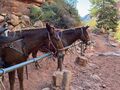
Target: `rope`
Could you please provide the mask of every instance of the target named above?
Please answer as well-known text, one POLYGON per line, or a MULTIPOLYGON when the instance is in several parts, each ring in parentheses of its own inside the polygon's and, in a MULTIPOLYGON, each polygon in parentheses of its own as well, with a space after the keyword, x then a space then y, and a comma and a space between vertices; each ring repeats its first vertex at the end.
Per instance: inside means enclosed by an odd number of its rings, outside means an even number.
POLYGON ((1 87, 0 85, 0 90, 2 90, 2 86, 4 90, 6 90, 5 85, 3 83, 2 76, 3 78, 4 71, 1 67, 0 70, 2 70, 3 74, 2 72, 2 75, 0 75, 0 83, 1 87))
POLYGON ((52 45, 55 50, 57 50, 57 49, 53 43, 51 39, 50 34, 48 33, 49 45, 49 49, 50 47, 50 43, 52 45))
POLYGON ((4 85, 2 80, 2 76, 0 76, 0 78, 1 90, 2 90, 2 86, 4 90, 6 90, 5 85, 4 85))
POLYGON ((61 49, 57 49, 61 51, 74 47, 84 42, 80 42, 78 43, 73 45, 67 46, 61 49))

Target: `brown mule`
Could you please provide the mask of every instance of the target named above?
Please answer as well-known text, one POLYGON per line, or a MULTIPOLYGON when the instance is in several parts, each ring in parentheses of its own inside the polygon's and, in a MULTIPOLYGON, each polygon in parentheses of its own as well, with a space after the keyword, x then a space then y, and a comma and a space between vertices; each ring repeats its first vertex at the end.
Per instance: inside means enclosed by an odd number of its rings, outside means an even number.
MULTIPOLYGON (((38 29, 33 30, 33 29, 21 31, 17 31, 15 32, 16 36, 16 37, 21 36, 25 38, 20 42, 23 44, 23 51, 25 52, 19 52, 19 49, 18 51, 16 47, 16 49, 14 48, 6 47, 2 49, 2 53, 0 54, 5 64, 5 67, 7 67, 20 63, 24 61, 26 61, 29 56, 29 55, 32 51, 36 50, 42 46, 44 41, 45 43, 48 38, 46 29, 47 28, 41 28, 40 30, 38 29)), ((20 86, 20 90, 24 90, 23 85, 23 68, 19 68, 21 69, 17 69, 17 72, 20 86)), ((10 90, 14 90, 15 75, 15 71, 10 72, 8 74, 9 76, 10 90)), ((10 31, 9 35, 12 36, 15 34, 11 32, 10 31)))
MULTIPOLYGON (((48 42, 44 43, 44 47, 42 47, 44 48, 40 47, 39 51, 43 52, 47 52, 51 51, 55 53, 56 52, 55 48, 56 47, 56 49, 60 49, 61 48, 66 47, 74 43, 75 41, 80 39, 83 43, 85 45, 85 49, 84 50, 82 49, 80 50, 84 51, 86 50, 88 43, 90 40, 89 36, 87 32, 87 28, 88 30, 89 26, 78 27, 70 29, 67 29, 58 33, 59 36, 58 36, 61 40, 61 42, 59 43, 60 42, 55 43, 56 41, 60 41, 58 40, 60 39, 56 40, 57 36, 56 38, 54 37, 58 35, 56 35, 55 31, 56 33, 56 28, 53 27, 48 24, 46 24, 46 27, 50 35, 51 39, 51 40, 55 46, 55 47, 53 45, 49 45, 48 43, 50 43, 50 39, 48 42), (63 46, 60 44, 62 42, 63 46), (57 45, 59 46, 57 48, 56 44, 57 45)), ((58 60, 58 68, 62 68, 62 64, 60 64, 64 61, 62 60, 58 60)), ((36 51, 32 52, 32 56, 35 58, 37 55, 38 50, 34 50, 36 51)), ((64 59, 64 57, 63 57, 64 55, 60 56, 64 59)), ((60 57, 59 59, 61 59, 60 57)))

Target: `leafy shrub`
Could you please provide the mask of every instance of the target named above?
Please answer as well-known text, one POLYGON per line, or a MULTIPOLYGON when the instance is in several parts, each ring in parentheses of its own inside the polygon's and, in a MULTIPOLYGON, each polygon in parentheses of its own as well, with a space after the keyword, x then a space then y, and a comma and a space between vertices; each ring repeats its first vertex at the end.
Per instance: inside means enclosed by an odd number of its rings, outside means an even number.
POLYGON ((120 21, 118 22, 117 31, 116 31, 114 36, 115 38, 116 39, 120 42, 120 21))
POLYGON ((87 26, 88 25, 91 27, 95 27, 97 23, 96 20, 96 18, 92 18, 91 20, 87 22, 87 26))
POLYGON ((56 27, 63 28, 67 28, 75 26, 80 24, 80 18, 76 9, 76 8, 71 5, 63 0, 54 0, 55 2, 56 3, 52 3, 50 4, 46 2, 45 4, 40 7, 31 7, 30 10, 30 17, 33 22, 34 22, 40 19, 41 20, 46 22, 46 21, 51 23, 55 25, 56 27))
POLYGON ((30 15, 29 15, 32 21, 34 22, 42 18, 42 15, 43 13, 40 7, 35 6, 31 6, 30 9, 30 15))

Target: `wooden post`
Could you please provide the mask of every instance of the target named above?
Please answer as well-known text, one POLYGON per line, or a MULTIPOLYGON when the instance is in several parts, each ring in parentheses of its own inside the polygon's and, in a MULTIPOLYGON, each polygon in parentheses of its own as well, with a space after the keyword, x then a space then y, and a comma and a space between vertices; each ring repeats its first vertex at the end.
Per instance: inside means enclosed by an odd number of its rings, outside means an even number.
POLYGON ((64 71, 58 71, 54 72, 53 77, 53 90, 70 90, 70 84, 72 75, 70 71, 66 70, 62 70, 64 71))

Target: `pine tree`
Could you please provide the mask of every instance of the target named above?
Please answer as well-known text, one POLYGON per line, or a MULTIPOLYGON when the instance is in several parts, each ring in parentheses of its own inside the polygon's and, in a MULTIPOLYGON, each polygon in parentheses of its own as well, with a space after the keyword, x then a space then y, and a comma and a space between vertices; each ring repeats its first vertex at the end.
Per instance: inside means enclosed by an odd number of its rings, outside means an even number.
POLYGON ((90 0, 90 3, 91 1, 93 8, 92 6, 91 13, 92 15, 96 17, 97 17, 97 27, 99 28, 103 28, 108 31, 108 30, 115 31, 116 31, 116 28, 118 24, 117 25, 118 19, 118 12, 116 6, 116 0, 90 0))

